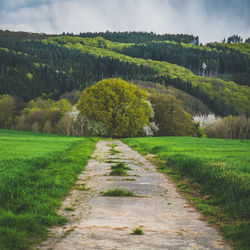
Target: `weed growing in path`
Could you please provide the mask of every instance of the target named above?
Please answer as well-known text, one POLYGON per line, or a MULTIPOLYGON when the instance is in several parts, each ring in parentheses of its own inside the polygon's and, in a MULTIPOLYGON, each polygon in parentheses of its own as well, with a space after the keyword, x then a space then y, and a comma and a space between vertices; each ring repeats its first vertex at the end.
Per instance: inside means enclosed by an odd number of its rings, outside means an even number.
POLYGON ((131 168, 130 168, 127 166, 126 166, 124 162, 118 162, 118 163, 112 166, 111 167, 112 170, 116 169, 120 169, 118 168, 126 170, 131 170, 131 168))
POLYGON ((76 185, 75 188, 77 190, 84 191, 88 191, 91 189, 86 187, 85 188, 85 184, 80 184, 82 185, 76 185))
POLYGON ((139 228, 135 228, 135 230, 134 228, 131 234, 134 235, 143 235, 144 234, 143 229, 139 228))
POLYGON ((75 211, 75 208, 71 207, 65 207, 64 210, 67 211, 75 211))
POLYGON ((105 163, 112 163, 110 164, 114 163, 115 164, 119 162, 112 160, 106 160, 105 163))
POLYGON ((113 155, 121 153, 122 152, 113 148, 111 148, 109 152, 110 152, 111 155, 113 155))
POLYGON ((110 154, 113 155, 120 153, 122 152, 120 151, 115 149, 115 147, 118 145, 116 144, 112 143, 107 145, 111 147, 109 151, 110 154))
POLYGON ((131 191, 125 189, 119 188, 114 188, 116 189, 109 190, 105 192, 102 193, 103 196, 117 196, 124 197, 131 196, 135 196, 135 194, 131 191))
POLYGON ((128 174, 126 170, 119 168, 115 168, 117 169, 113 169, 110 173, 109 175, 112 176, 127 176, 128 174))
POLYGON ((112 143, 107 145, 110 146, 108 147, 114 148, 118 145, 116 144, 112 143))
POLYGON ((128 175, 127 171, 125 170, 131 170, 130 168, 125 165, 126 164, 122 162, 118 162, 118 163, 112 166, 111 167, 111 171, 110 175, 113 176, 124 176, 128 175))

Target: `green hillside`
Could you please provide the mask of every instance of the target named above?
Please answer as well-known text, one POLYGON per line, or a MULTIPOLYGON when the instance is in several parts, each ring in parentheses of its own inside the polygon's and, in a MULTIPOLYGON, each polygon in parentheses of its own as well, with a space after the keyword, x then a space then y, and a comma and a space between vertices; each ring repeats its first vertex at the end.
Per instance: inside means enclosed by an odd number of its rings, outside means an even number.
POLYGON ((150 76, 152 81, 158 82, 165 85, 171 85, 184 90, 193 95, 199 98, 204 102, 215 112, 221 115, 246 113, 248 116, 250 113, 250 88, 238 85, 234 82, 211 78, 198 76, 194 74, 189 70, 183 67, 163 61, 146 60, 139 58, 133 58, 118 52, 125 46, 129 46, 129 44, 120 44, 108 41, 100 37, 92 39, 87 38, 71 37, 64 36, 64 37, 47 38, 46 42, 56 43, 67 48, 79 50, 83 53, 86 53, 100 57, 106 57, 118 59, 124 62, 133 63, 139 66, 148 67, 153 70, 153 74, 150 76))
POLYGON ((0 94, 8 94, 19 97, 26 102, 40 96, 56 99, 73 90, 81 90, 103 78, 118 77, 131 81, 138 80, 155 82, 181 90, 192 96, 197 98, 214 113, 221 116, 245 114, 250 116, 250 89, 248 85, 249 75, 249 44, 219 44, 214 43, 203 46, 197 46, 192 41, 197 41, 195 37, 184 35, 171 35, 159 36, 146 33, 83 33, 78 36, 68 35, 49 35, 8 32, 0 31, 0 63, 1 67, 0 76, 0 94), (214 77, 200 76, 202 62, 206 62, 208 69, 206 74, 214 77), (236 83, 229 79, 236 79, 236 83), (110 40, 104 39, 101 35, 110 40))

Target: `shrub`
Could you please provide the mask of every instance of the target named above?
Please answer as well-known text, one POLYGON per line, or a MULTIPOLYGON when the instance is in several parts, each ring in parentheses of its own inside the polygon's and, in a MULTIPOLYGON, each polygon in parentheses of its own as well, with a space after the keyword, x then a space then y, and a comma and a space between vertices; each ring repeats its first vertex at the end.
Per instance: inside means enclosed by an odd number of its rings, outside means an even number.
POLYGON ((161 136, 201 136, 198 127, 192 120, 191 116, 183 110, 179 101, 177 101, 174 97, 167 95, 159 94, 155 93, 150 95, 150 101, 152 104, 154 111, 154 116, 153 121, 157 124, 159 129, 156 135, 161 136))

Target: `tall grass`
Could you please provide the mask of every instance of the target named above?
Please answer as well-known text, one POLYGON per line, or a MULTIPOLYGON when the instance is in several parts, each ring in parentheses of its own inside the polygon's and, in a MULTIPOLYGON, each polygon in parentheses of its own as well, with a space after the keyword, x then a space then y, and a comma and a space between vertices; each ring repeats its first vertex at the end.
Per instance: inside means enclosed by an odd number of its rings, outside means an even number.
POLYGON ((212 208, 217 206, 221 208, 224 213, 230 216, 231 225, 225 223, 222 227, 226 237, 235 241, 235 246, 239 249, 245 249, 245 247, 250 246, 250 208, 250 140, 232 140, 212 139, 196 138, 174 137, 163 137, 159 138, 145 138, 125 139, 124 141, 137 150, 145 154, 150 153, 156 155, 166 163, 160 166, 161 170, 168 172, 173 172, 184 178, 188 177, 193 182, 199 183, 202 187, 201 191, 204 195, 208 195, 211 199, 206 199, 198 206, 202 207, 205 203, 212 208))
POLYGON ((77 174, 81 172, 86 164, 97 140, 89 138, 78 138, 55 135, 50 135, 34 133, 0 130, 0 230, 0 249, 28 249, 32 243, 36 243, 45 238, 48 232, 46 227, 54 225, 59 225, 64 223, 65 219, 57 214, 56 210, 60 205, 62 197, 68 192, 76 180, 77 174))

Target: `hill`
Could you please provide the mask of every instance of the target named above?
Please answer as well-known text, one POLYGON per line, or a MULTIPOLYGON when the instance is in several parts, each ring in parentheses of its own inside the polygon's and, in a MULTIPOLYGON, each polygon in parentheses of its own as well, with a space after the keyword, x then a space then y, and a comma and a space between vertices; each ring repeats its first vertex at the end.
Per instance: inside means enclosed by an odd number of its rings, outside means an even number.
POLYGON ((57 99, 62 95, 75 89, 81 90, 99 80, 103 78, 120 77, 126 80, 138 80, 149 81, 176 88, 198 99, 214 113, 222 116, 243 114, 250 115, 250 89, 248 85, 249 64, 249 44, 221 44, 215 43, 204 46, 196 46, 198 38, 186 35, 169 35, 161 36, 149 33, 113 33, 109 32, 103 33, 83 33, 78 36, 68 35, 53 35, 5 32, 0 31, 0 63, 1 67, 0 76, 0 94, 8 94, 19 97, 26 101, 42 95, 57 99), (208 69, 205 76, 200 76, 202 62, 206 62, 208 69), (237 83, 230 79, 238 79, 237 83))

